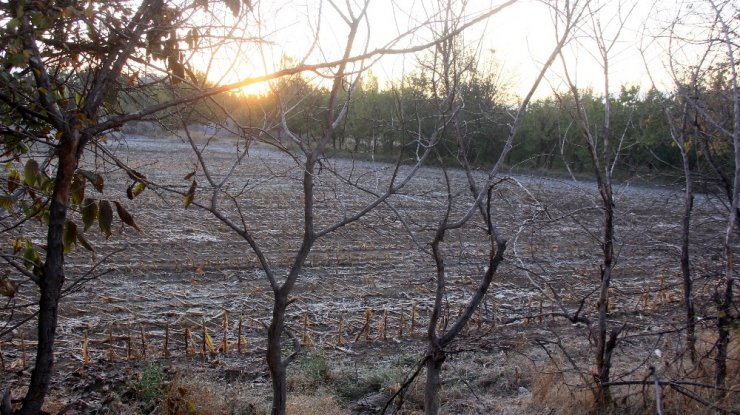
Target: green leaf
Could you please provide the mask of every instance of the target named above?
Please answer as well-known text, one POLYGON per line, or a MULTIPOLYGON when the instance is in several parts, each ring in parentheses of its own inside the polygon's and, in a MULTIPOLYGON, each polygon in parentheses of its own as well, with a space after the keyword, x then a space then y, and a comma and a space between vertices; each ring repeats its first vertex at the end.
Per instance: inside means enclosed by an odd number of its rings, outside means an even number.
POLYGON ((112 221, 112 208, 110 204, 107 200, 101 200, 99 203, 98 214, 98 218, 99 226, 101 231, 106 237, 106 239, 110 237, 112 233, 111 229, 112 221))
POLYGON ((98 217, 98 205, 94 199, 86 198, 83 202, 81 206, 81 214, 84 226, 85 231, 89 229, 98 217))
POLYGON ((77 226, 74 222, 70 221, 66 221, 64 230, 63 239, 63 250, 64 254, 68 254, 70 252, 73 245, 76 245, 77 239, 77 226))
POLYGON ((143 192, 146 188, 146 184, 143 182, 135 182, 127 188, 127 196, 129 199, 133 199, 143 192))
POLYGON ((29 269, 33 268, 41 264, 41 259, 40 255, 36 249, 34 249, 30 241, 26 241, 26 247, 23 254, 23 261, 25 266, 29 269))
POLYGON ((16 255, 23 249, 23 241, 19 238, 18 238, 14 241, 13 246, 13 254, 16 255))
POLYGON ((44 172, 42 172, 42 174, 40 178, 39 179, 39 189, 48 193, 52 193, 54 188, 55 182, 55 181, 44 172))
POLYGON ((118 215, 123 223, 132 227, 141 232, 141 230, 135 223, 131 214, 125 210, 123 206, 117 201, 114 201, 118 215))
POLYGON ((81 169, 76 172, 82 175, 88 180, 92 183, 95 188, 99 193, 103 193, 104 185, 104 180, 102 176, 94 172, 89 171, 81 169))
POLYGON ((40 177, 40 169, 39 165, 37 161, 33 159, 29 159, 26 163, 24 167, 24 184, 31 186, 35 186, 40 177))
POLYGON ((6 25, 6 29, 9 31, 13 31, 19 27, 20 25, 20 19, 16 18, 13 18, 8 21, 6 25))
POLYGON ((195 191, 197 187, 197 182, 194 180, 191 185, 184 197, 184 202, 186 210, 193 201, 195 195, 195 191))
POLYGON ((80 205, 84 198, 85 188, 85 177, 80 174, 75 174, 71 186, 70 193, 70 197, 73 205, 80 205))
POLYGON ((32 23, 36 28, 41 29, 45 29, 50 26, 50 22, 46 15, 40 12, 34 12, 29 13, 32 23))
POLYGON ((21 53, 17 53, 13 54, 9 54, 8 61, 14 66, 23 66, 27 64, 28 60, 25 54, 21 53))
POLYGON ((76 236, 78 241, 83 247, 89 251, 94 253, 95 251, 91 244, 87 240, 82 234, 78 232, 76 236))

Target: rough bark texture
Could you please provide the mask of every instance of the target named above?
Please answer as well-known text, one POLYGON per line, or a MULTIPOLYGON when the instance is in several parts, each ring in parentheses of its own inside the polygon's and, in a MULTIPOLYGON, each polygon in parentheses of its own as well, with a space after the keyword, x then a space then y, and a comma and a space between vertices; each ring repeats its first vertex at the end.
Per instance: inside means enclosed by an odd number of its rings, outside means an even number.
POLYGON ((285 414, 287 401, 287 385, 286 368, 282 356, 281 338, 284 327, 284 323, 286 307, 286 301, 281 295, 276 294, 271 323, 268 330, 267 361, 272 381, 273 397, 273 404, 271 413, 274 415, 285 414))
POLYGON ((727 357, 733 321, 733 289, 736 277, 735 264, 735 253, 736 235, 738 228, 738 212, 740 192, 740 88, 732 39, 730 35, 730 29, 727 24, 720 16, 720 11, 714 3, 712 3, 722 27, 723 40, 728 50, 728 57, 730 65, 733 109, 731 137, 734 151, 734 168, 733 189, 724 242, 725 260, 725 271, 724 290, 718 294, 718 335, 716 360, 716 372, 715 381, 717 389, 717 401, 723 400, 726 393, 727 357))
POLYGON ((50 221, 47 237, 47 254, 42 276, 39 281, 40 297, 38 325, 38 339, 36 359, 29 387, 19 414, 38 414, 43 404, 51 379, 53 371, 55 334, 57 323, 59 300, 65 277, 64 271, 63 238, 70 188, 79 159, 78 148, 79 135, 75 134, 71 136, 64 136, 59 151, 59 164, 50 209, 50 221))
POLYGON ((693 191, 690 166, 688 156, 684 150, 681 150, 682 162, 685 180, 685 191, 684 210, 682 218, 681 251, 681 257, 680 261, 683 284, 684 301, 686 316, 686 347, 692 362, 696 360, 696 354, 695 313, 693 301, 693 282, 691 278, 690 259, 690 228, 693 205, 693 191))
POLYGON ((441 372, 442 366, 447 357, 443 350, 437 350, 432 354, 430 355, 426 363, 426 381, 424 393, 424 409, 426 415, 438 415, 440 407, 439 392, 441 384, 441 372))
POLYGON ((25 10, 20 20, 24 49, 30 52, 28 64, 32 71, 38 94, 35 103, 47 113, 49 127, 57 132, 59 139, 55 155, 58 159, 56 175, 49 210, 49 221, 46 244, 46 257, 42 268, 43 274, 39 279, 39 308, 36 359, 29 386, 18 414, 39 414, 53 375, 55 333, 57 325, 59 300, 65 279, 64 266, 64 230, 67 217, 67 209, 70 199, 70 188, 85 145, 93 136, 84 132, 80 119, 95 120, 104 97, 139 44, 131 39, 138 39, 152 18, 162 7, 162 0, 143 1, 124 33, 111 33, 110 44, 126 39, 121 48, 112 50, 96 69, 93 82, 84 99, 85 105, 83 109, 71 108, 62 109, 52 93, 60 88, 52 80, 43 59, 29 15, 29 10, 25 10))

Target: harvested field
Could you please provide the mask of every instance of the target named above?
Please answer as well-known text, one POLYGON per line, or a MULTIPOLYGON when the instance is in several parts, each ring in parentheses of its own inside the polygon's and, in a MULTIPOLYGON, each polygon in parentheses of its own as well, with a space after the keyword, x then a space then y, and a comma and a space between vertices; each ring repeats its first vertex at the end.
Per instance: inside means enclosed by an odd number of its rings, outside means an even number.
MULTIPOLYGON (((210 396, 212 412, 261 413, 269 401, 269 378, 264 360, 266 327, 270 318, 273 292, 248 242, 204 210, 191 206, 184 210, 182 197, 191 183, 183 179, 197 164, 191 147, 177 139, 132 137, 109 144, 109 150, 160 187, 148 190, 131 202, 125 198, 128 176, 89 154, 85 162, 108 170, 104 199, 120 200, 143 231, 122 225, 108 241, 92 230, 87 233, 97 250, 94 260, 81 248, 67 258, 67 277, 72 284, 60 310, 56 376, 48 411, 68 406, 79 413, 115 413, 139 410, 131 402, 132 388, 155 364, 187 393, 170 397, 176 403, 210 396)), ((481 308, 457 343, 444 371, 443 404, 448 413, 539 413, 559 410, 552 400, 588 394, 579 381, 590 376, 592 344, 587 326, 565 321, 552 293, 572 312, 582 306, 582 316, 594 319, 599 276, 601 212, 594 183, 564 178, 513 176, 497 184, 492 199, 498 231, 509 240, 506 257, 481 308), (558 397, 547 381, 573 387, 558 397)), ((305 413, 308 406, 322 413, 376 413, 379 405, 423 355, 427 318, 434 296, 434 264, 427 252, 432 232, 444 213, 447 194, 442 168, 423 168, 400 192, 361 220, 318 239, 297 284, 289 310, 288 328, 305 346, 300 358, 290 368, 293 413, 305 413)), ((664 379, 679 373, 683 318, 678 242, 682 196, 680 189, 620 184, 616 202, 618 257, 611 293, 610 326, 623 329, 615 355, 614 380, 644 380, 653 365, 664 379)), ((301 170, 289 157, 267 148, 253 147, 225 186, 239 198, 241 212, 278 276, 289 268, 302 236, 301 170)), ((394 165, 329 158, 318 177, 316 222, 320 230, 356 213, 387 185, 394 165)), ((721 252, 725 213, 723 205, 711 195, 698 195, 695 204, 693 255, 698 312, 704 342, 711 342, 713 306, 711 301, 723 264, 721 252)), ((488 263, 488 243, 481 220, 449 234, 444 243, 450 285, 444 306, 448 321, 457 317, 488 263)), ((34 334, 29 323, 2 338, 3 384, 10 385, 14 398, 21 396, 31 366, 34 334)), ((217 179, 228 172, 240 148, 229 138, 212 141, 203 154, 217 179)), ((448 170, 456 202, 452 215, 464 215, 470 199, 464 171, 448 170)), ((3 321, 19 322, 33 313, 34 306, 3 309, 3 321)), ((414 385, 403 406, 408 413, 420 410, 420 387, 414 385)), ((209 191, 199 170, 195 203, 209 204, 209 191)), ((11 305, 18 306, 34 302, 32 286, 24 285, 11 305)), ((619 394, 646 403, 644 388, 638 385, 619 394)), ((237 222, 237 208, 223 204, 225 213, 237 222)))

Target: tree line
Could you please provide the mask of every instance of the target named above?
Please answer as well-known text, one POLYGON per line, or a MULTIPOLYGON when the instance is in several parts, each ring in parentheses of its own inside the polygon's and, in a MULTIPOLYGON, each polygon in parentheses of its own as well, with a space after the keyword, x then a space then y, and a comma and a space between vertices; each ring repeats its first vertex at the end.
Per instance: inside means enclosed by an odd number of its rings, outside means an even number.
MULTIPOLYGON (((684 128, 691 130, 684 147, 693 176, 728 196, 734 151, 732 144, 721 131, 729 125, 719 125, 707 120, 706 113, 719 117, 732 113, 732 101, 724 98, 732 93, 731 78, 724 63, 696 82, 684 78, 674 90, 661 91, 655 87, 646 89, 631 85, 621 85, 619 92, 605 96, 591 89, 579 90, 580 103, 591 116, 589 121, 595 124, 603 122, 605 99, 609 99, 611 128, 620 132, 617 143, 619 156, 615 165, 615 174, 623 180, 639 177, 645 180, 674 181, 681 176, 681 154, 670 133, 671 120, 666 118, 665 111, 674 112, 686 104, 687 98, 679 92, 690 88, 695 99, 702 103, 701 109, 694 109, 684 128)), ((418 135, 430 132, 437 112, 431 74, 421 69, 382 88, 371 71, 358 79, 351 91, 351 102, 344 120, 338 125, 328 150, 341 156, 393 160, 413 146, 418 135)), ((229 93, 196 103, 184 119, 185 123, 218 125, 220 134, 240 135, 240 125, 260 129, 280 140, 281 106, 290 105, 291 111, 286 123, 289 128, 302 136, 309 137, 319 134, 322 128, 320 115, 331 91, 301 73, 275 82, 267 91, 260 94, 229 93)), ((587 148, 580 143, 573 98, 567 92, 555 91, 546 97, 533 100, 529 105, 517 133, 517 139, 506 160, 507 166, 515 170, 572 174, 579 178, 590 173, 593 167, 587 148)), ((465 105, 457 116, 460 127, 466 131, 466 155, 459 154, 460 149, 445 153, 446 162, 454 163, 455 156, 464 157, 477 167, 490 166, 501 152, 506 141, 510 116, 517 108, 511 104, 513 97, 496 72, 489 69, 471 71, 461 80, 456 92, 465 105)), ((123 99, 120 105, 134 111, 143 103, 152 103, 164 97, 173 99, 193 88, 181 84, 162 86, 155 96, 123 99)), ((168 117, 158 118, 155 129, 178 129, 168 117)), ((456 146, 452 131, 445 131, 439 145, 456 146)), ((209 82, 201 76, 201 88, 209 82)), ((471 67, 478 68, 477 62, 469 62, 471 67)))

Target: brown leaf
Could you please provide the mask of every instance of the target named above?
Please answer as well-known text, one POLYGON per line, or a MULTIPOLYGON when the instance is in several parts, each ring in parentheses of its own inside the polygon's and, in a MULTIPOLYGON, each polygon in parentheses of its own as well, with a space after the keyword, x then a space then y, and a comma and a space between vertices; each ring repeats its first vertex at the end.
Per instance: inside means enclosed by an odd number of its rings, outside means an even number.
POLYGON ((4 276, 0 278, 0 294, 7 297, 12 298, 14 297, 17 291, 19 284, 12 281, 4 276))
POLYGON ((94 199, 85 198, 81 207, 81 214, 84 226, 85 232, 94 223, 98 216, 98 205, 94 199))
POLYGON ((224 2, 231 11, 234 16, 237 16, 239 13, 241 4, 239 0, 224 0, 224 2))
POLYGON ((83 235, 83 234, 78 232, 76 236, 77 236, 77 240, 83 247, 89 251, 94 252, 95 252, 94 248, 92 246, 89 242, 83 235))
POLYGON ((16 170, 12 170, 9 175, 8 180, 8 192, 11 193, 13 192, 19 187, 20 183, 20 173, 16 170))
POLYGON ((101 200, 99 203, 98 214, 98 218, 99 226, 101 231, 106 237, 106 239, 110 237, 112 233, 111 229, 112 221, 112 207, 107 200, 101 200))
POLYGON ((80 174, 75 174, 72 182, 70 192, 70 197, 73 205, 78 205, 82 202, 84 198, 85 188, 85 177, 80 174))
POLYGON ((65 254, 70 253, 72 246, 76 244, 77 240, 77 226, 74 222, 66 221, 64 230, 63 239, 63 250, 65 254))
POLYGON ((81 169, 80 168, 77 172, 82 175, 93 184, 93 185, 98 192, 102 193, 104 188, 104 179, 100 174, 93 172, 81 169))
POLYGON ((136 224, 131 214, 125 210, 125 209, 118 201, 114 201, 118 215, 122 221, 124 223, 134 228, 139 231, 142 231, 136 224))
POLYGON ((184 200, 186 210, 193 201, 195 195, 195 191, 197 187, 197 182, 194 180, 191 185, 189 189, 185 195, 184 200))

